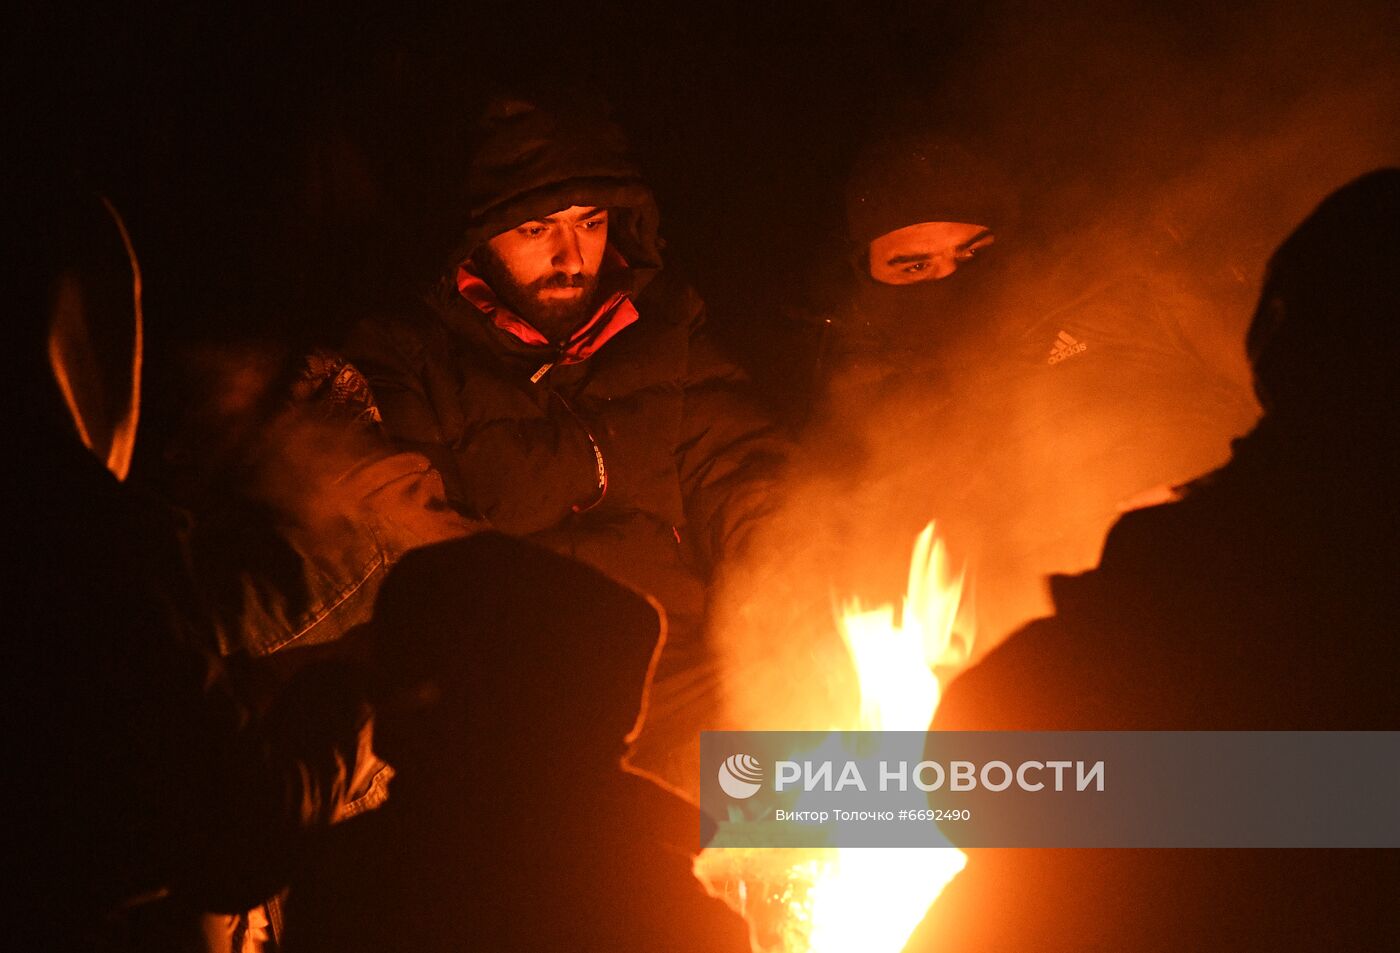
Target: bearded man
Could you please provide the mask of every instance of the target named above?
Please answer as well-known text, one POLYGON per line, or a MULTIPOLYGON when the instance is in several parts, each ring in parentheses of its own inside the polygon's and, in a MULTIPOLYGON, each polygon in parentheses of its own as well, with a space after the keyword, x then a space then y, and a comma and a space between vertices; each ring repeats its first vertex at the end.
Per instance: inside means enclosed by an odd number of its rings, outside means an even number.
POLYGON ((595 106, 504 99, 488 107, 468 170, 463 230, 423 308, 363 324, 348 342, 348 356, 367 375, 391 437, 429 457, 443 475, 452 505, 502 531, 571 555, 656 598, 668 614, 668 643, 650 694, 649 727, 632 759, 688 787, 699 760, 692 757, 714 676, 699 639, 708 583, 719 561, 731 556, 765 509, 787 444, 748 394, 746 378, 716 350, 705 332, 705 308, 693 290, 662 264, 656 203, 629 157, 620 129, 595 106))

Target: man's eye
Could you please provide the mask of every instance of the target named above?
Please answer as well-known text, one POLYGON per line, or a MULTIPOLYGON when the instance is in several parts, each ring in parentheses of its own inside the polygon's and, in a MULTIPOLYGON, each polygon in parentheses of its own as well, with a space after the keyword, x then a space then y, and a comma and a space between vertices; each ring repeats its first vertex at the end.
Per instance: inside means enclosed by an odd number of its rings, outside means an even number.
POLYGON ((928 262, 917 262, 908 265, 903 269, 905 273, 915 274, 926 270, 928 266, 928 262))
POLYGON ((992 245, 996 239, 992 235, 988 235, 981 239, 973 246, 959 250, 955 256, 955 260, 960 262, 972 260, 981 251, 992 245))
POLYGON ((607 218, 596 218, 584 221, 581 225, 586 230, 595 230, 607 224, 607 218))
POLYGON ((531 238, 536 238, 541 236, 548 230, 542 225, 527 225, 522 227, 518 230, 521 235, 531 238))

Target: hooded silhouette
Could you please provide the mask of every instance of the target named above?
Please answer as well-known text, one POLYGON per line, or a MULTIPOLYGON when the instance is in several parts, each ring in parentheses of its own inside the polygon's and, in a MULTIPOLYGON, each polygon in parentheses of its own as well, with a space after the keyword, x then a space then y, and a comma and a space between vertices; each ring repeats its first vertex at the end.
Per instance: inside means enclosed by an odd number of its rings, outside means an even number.
MULTIPOLYGON (((1394 388, 1400 279, 1400 170, 1386 169, 1362 177, 1328 197, 1277 250, 1247 340, 1265 418, 1235 448, 1229 464, 1188 487, 1183 501, 1127 515, 1112 530, 1099 568, 1082 576, 1052 580, 1057 615, 1023 630, 952 684, 935 720, 935 729, 1040 730, 1400 730, 1400 645, 1393 637, 1397 608, 1397 415, 1394 388)), ((924 937, 941 950, 984 949, 1391 949, 1399 923, 1400 852, 1392 850, 1232 851, 1003 851, 977 851, 926 922, 924 937)))
POLYGON ((376 745, 399 771, 388 804, 333 831, 291 891, 288 951, 453 950, 650 950, 741 951, 747 948, 743 923, 718 901, 707 897, 690 870, 698 844, 698 814, 682 800, 620 767, 625 738, 635 725, 644 678, 656 655, 659 615, 647 601, 584 565, 496 533, 411 552, 395 569, 382 590, 370 630, 385 697, 376 727, 376 745))

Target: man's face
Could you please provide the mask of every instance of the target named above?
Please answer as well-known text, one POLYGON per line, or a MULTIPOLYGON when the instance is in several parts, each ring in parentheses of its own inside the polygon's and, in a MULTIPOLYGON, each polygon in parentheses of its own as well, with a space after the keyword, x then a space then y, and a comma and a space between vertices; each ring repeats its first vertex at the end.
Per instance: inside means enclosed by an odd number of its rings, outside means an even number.
POLYGON ((484 278, 507 303, 551 339, 564 335, 585 318, 598 288, 599 274, 607 245, 608 213, 605 208, 573 206, 528 222, 493 237, 485 247, 486 253, 480 263, 484 278))
POLYGON ((891 285, 905 285, 939 280, 948 277, 961 265, 969 261, 982 249, 992 244, 996 240, 990 229, 980 224, 953 222, 922 222, 889 232, 873 240, 869 248, 869 271, 874 280, 891 285))

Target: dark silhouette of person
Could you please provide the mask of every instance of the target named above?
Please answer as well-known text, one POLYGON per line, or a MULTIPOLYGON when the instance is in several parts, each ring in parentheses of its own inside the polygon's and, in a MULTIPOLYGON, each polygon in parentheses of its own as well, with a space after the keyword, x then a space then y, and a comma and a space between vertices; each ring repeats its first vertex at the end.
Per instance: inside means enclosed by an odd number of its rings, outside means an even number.
MULTIPOLYGON (((1180 502, 1127 514, 1111 530, 1099 568, 1080 576, 1051 580, 1057 614, 1025 628, 953 683, 934 721, 937 730, 1395 730, 1400 727, 1400 644, 1393 635, 1397 610, 1397 412, 1394 370, 1400 357, 1400 168, 1366 174, 1332 194, 1276 249, 1246 343, 1264 416, 1225 466, 1188 486, 1180 502)), ((911 949, 1163 950, 1392 949, 1400 919, 1400 850, 977 850, 925 922, 911 949)))
POLYGON ((10 714, 7 749, 20 775, 11 787, 12 831, 6 855, 17 882, 7 892, 9 940, 19 949, 205 950, 204 914, 244 911, 282 887, 307 827, 328 823, 346 799, 347 784, 360 764, 361 713, 338 697, 299 692, 296 740, 278 728, 289 708, 263 718, 248 705, 218 649, 205 583, 190 569, 188 521, 138 480, 128 480, 140 413, 143 323, 140 267, 124 221, 106 198, 42 180, 5 226, 16 230, 15 345, 8 353, 16 395, 15 469, 6 514, 10 551, 18 557, 7 583, 4 697, 10 714))
POLYGON ((748 950, 744 923, 718 900, 708 898, 690 870, 700 842, 699 815, 689 803, 620 767, 628 733, 635 730, 643 683, 658 654, 659 613, 645 599, 580 563, 494 532, 411 552, 389 575, 369 626, 380 683, 375 746, 397 770, 388 804, 335 828, 290 890, 287 951, 360 950, 748 950))

